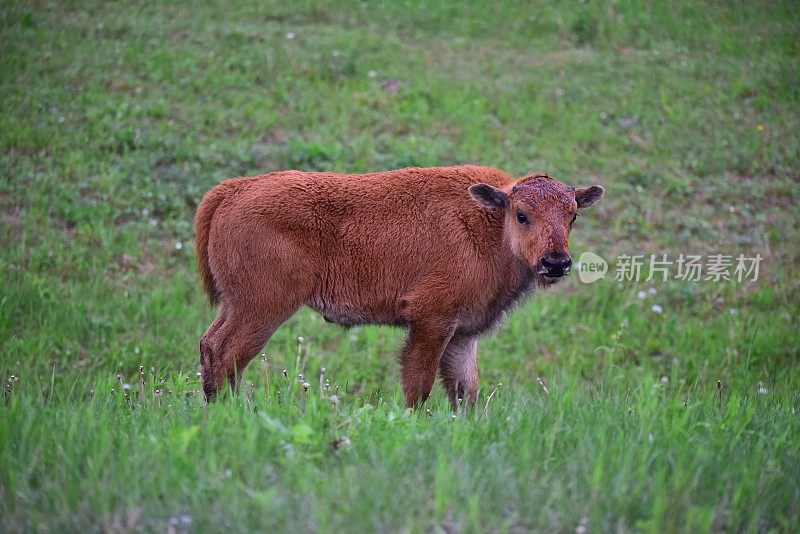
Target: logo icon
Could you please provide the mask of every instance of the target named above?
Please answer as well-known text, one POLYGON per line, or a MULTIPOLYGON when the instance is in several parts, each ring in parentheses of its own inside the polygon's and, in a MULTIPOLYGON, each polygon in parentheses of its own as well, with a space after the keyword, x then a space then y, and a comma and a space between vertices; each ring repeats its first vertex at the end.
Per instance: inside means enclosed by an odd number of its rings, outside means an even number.
POLYGON ((580 281, 587 284, 595 282, 600 279, 605 277, 608 270, 608 264, 602 257, 592 252, 582 252, 579 258, 576 268, 580 281))

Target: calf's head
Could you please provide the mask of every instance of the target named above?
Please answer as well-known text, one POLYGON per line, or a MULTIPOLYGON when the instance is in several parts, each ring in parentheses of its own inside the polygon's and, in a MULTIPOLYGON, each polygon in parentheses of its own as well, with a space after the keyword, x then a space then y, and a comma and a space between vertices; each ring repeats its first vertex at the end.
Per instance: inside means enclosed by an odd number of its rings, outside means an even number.
POLYGON ((571 187, 540 173, 525 177, 507 188, 498 188, 482 183, 471 185, 469 193, 484 209, 504 211, 504 236, 515 255, 531 269, 543 284, 552 284, 570 272, 572 261, 568 246, 569 235, 579 210, 591 206, 603 196, 604 189, 598 185, 582 188, 571 187))

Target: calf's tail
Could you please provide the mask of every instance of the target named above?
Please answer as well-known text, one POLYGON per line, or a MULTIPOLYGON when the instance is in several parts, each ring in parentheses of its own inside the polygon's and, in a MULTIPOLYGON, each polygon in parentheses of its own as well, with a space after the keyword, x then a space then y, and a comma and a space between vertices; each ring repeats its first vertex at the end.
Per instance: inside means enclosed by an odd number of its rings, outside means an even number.
POLYGON ((198 271, 200 275, 204 289, 212 305, 218 304, 220 293, 209 264, 209 237, 211 226, 216 210, 223 201, 229 197, 232 191, 238 188, 243 179, 232 179, 220 183, 205 194, 199 205, 196 213, 194 225, 195 229, 195 251, 198 271))

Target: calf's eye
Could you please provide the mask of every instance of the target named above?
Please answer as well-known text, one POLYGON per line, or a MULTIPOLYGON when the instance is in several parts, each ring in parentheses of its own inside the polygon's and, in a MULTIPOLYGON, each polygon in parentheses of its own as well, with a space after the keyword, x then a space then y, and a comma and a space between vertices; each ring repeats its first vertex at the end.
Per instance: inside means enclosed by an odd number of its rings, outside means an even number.
POLYGON ((528 224, 528 219, 526 215, 521 211, 517 209, 516 215, 517 219, 520 224, 528 224))
POLYGON ((571 221, 571 224, 574 224, 575 220, 576 222, 577 214, 574 214, 571 221))

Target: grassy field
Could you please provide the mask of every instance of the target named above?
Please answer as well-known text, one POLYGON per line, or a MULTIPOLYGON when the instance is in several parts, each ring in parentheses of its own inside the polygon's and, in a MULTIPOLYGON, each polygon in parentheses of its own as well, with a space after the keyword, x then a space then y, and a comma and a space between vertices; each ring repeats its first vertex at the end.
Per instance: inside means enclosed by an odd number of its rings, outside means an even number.
POLYGON ((335 2, 305 0, 296 2, 3 2, 0 6, 0 367, 0 531, 404 531, 408 532, 795 531, 800 520, 800 111, 800 15, 794 2, 335 2), (520 306, 497 334, 481 341, 481 393, 477 411, 454 418, 439 387, 421 413, 403 410, 395 358, 404 332, 375 326, 342 330, 305 309, 286 323, 247 370, 242 390, 208 406, 199 397, 197 340, 212 318, 193 268, 192 214, 204 191, 224 178, 290 168, 356 172, 465 162, 495 165, 517 176, 541 169, 570 184, 604 184, 607 196, 575 225, 571 248, 612 259, 621 254, 762 254, 760 277, 750 282, 616 282, 611 275, 589 286, 572 279, 520 306))

